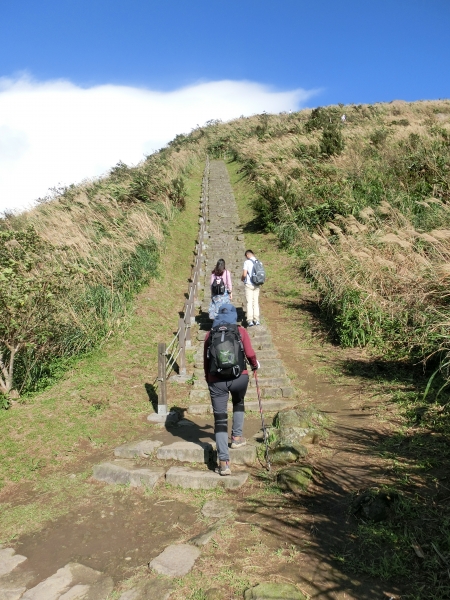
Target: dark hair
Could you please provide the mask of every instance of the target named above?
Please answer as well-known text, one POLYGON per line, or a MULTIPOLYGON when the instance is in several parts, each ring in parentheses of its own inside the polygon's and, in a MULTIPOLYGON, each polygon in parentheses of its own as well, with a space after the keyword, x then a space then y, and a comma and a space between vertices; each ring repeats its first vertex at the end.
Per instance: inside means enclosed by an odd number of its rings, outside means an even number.
POLYGON ((220 276, 224 273, 226 266, 225 268, 225 263, 224 259, 219 259, 217 262, 216 266, 212 272, 212 273, 217 275, 220 276))
POLYGON ((248 253, 250 253, 254 255, 254 252, 250 249, 249 249, 245 251, 245 255, 246 257, 248 253))

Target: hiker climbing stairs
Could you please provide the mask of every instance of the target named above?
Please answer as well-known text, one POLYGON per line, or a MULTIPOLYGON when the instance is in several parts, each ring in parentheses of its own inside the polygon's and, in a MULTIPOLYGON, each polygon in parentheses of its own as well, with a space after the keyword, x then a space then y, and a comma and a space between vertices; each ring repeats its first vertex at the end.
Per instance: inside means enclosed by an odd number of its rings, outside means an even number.
MULTIPOLYGON (((190 405, 188 411, 192 414, 201 414, 211 410, 207 385, 204 379, 203 368, 203 352, 202 343, 212 323, 208 314, 210 299, 210 277, 218 259, 223 258, 227 268, 231 273, 233 285, 233 303, 238 311, 238 319, 245 324, 245 292, 241 277, 245 252, 244 237, 233 192, 224 161, 210 161, 209 166, 207 205, 207 231, 206 235, 204 296, 198 321, 200 329, 197 336, 199 344, 195 357, 195 380, 190 396, 190 405)), ((279 410, 291 405, 294 392, 281 360, 272 340, 267 324, 247 329, 261 367, 258 379, 262 397, 265 401, 267 410, 279 410)), ((254 381, 251 377, 246 396, 246 410, 257 410, 257 392, 254 381)))
MULTIPOLYGON (((163 442, 157 430, 153 432, 151 440, 138 441, 116 447, 113 458, 94 467, 94 479, 111 484, 127 484, 131 486, 152 488, 160 482, 191 489, 207 489, 218 487, 229 489, 241 487, 247 481, 249 473, 244 469, 258 464, 258 443, 262 441, 259 429, 244 447, 230 449, 230 462, 238 467, 231 476, 223 477, 214 471, 217 460, 216 447, 210 436, 208 440, 201 439, 204 432, 192 419, 212 412, 208 389, 203 373, 203 341, 212 324, 208 311, 210 300, 210 275, 219 257, 224 259, 233 279, 233 304, 237 307, 239 321, 245 325, 245 299, 244 286, 240 280, 245 250, 243 233, 240 225, 237 207, 224 161, 213 161, 207 163, 204 181, 203 198, 207 201, 207 231, 202 251, 203 257, 204 294, 196 321, 198 326, 197 341, 195 347, 194 381, 184 415, 177 411, 165 416, 154 414, 148 416, 148 420, 156 427, 169 430, 173 436, 171 444, 163 442), (188 433, 197 427, 197 437, 188 433), (148 459, 147 464, 142 464, 139 459, 148 459)), ((293 388, 274 344, 267 323, 247 329, 261 367, 258 379, 265 412, 275 412, 294 405, 296 401, 293 388)), ((251 376, 245 403, 246 411, 258 411, 257 390, 251 376)))

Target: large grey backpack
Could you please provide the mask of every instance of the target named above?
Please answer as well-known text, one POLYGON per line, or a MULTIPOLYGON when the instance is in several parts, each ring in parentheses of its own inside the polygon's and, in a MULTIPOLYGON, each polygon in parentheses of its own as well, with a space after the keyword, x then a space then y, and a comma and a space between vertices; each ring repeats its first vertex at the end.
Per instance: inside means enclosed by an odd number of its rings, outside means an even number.
POLYGON ((256 286, 262 285, 265 281, 266 276, 264 268, 262 263, 257 258, 251 262, 253 262, 253 267, 252 271, 251 280, 252 284, 256 286))

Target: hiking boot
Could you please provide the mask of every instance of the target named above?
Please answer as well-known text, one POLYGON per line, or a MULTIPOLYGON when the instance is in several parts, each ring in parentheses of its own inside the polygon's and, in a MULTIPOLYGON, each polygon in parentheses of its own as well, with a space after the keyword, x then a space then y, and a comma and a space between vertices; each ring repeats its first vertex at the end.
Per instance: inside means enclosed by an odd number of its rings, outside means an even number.
POLYGON ((251 320, 247 325, 247 328, 254 326, 254 324, 251 320))
POLYGON ((229 461, 219 461, 219 465, 215 470, 215 472, 222 476, 232 475, 231 474, 231 470, 229 465, 229 461))
POLYGON ((246 445, 247 443, 246 439, 244 437, 240 436, 241 437, 232 437, 231 448, 234 449, 241 447, 246 445))
POLYGON ((255 320, 257 321, 254 321, 254 325, 257 326, 261 325, 260 321, 259 320, 255 320))

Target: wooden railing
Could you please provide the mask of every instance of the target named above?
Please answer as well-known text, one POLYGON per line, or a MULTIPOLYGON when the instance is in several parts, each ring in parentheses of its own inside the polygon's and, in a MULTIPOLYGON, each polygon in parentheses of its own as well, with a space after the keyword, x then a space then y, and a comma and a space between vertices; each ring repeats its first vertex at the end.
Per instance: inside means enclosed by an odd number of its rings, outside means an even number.
POLYGON ((200 205, 199 232, 194 254, 195 258, 188 289, 188 295, 184 305, 183 316, 179 318, 177 332, 167 346, 164 342, 158 344, 158 414, 166 415, 168 411, 167 394, 167 380, 175 366, 178 365, 178 375, 186 375, 186 349, 192 348, 191 333, 191 326, 195 323, 196 309, 200 305, 199 294, 201 287, 201 277, 205 275, 203 267, 205 262, 205 240, 209 192, 209 161, 207 157, 202 183, 202 191, 200 205))

